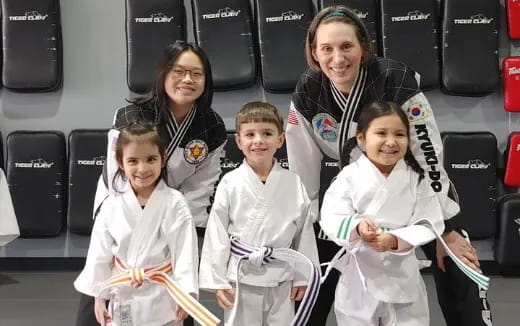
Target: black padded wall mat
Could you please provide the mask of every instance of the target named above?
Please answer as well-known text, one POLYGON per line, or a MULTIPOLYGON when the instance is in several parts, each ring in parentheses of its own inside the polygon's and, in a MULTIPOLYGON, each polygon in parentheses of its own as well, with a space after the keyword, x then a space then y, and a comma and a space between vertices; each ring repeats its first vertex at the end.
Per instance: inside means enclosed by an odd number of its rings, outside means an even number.
POLYGON ((242 162, 244 158, 243 154, 237 146, 235 139, 235 132, 228 132, 227 137, 227 141, 224 147, 224 154, 220 161, 221 169, 222 171, 221 176, 234 169, 239 166, 242 162))
POLYGON ((51 131, 14 131, 7 136, 7 179, 20 230, 21 237, 55 236, 59 234, 64 223, 66 196, 66 164, 65 139, 63 133, 51 131))
POLYGON ((94 221, 92 216, 94 199, 98 179, 102 172, 107 150, 107 130, 96 130, 78 129, 71 132, 69 136, 69 168, 68 197, 67 224, 70 231, 79 234, 90 234, 94 221))
POLYGON ((441 134, 444 148, 444 166, 457 191, 461 208, 461 214, 458 221, 462 228, 466 230, 472 238, 488 238, 494 236, 496 228, 495 209, 495 202, 497 195, 496 183, 497 153, 497 141, 494 135, 488 132, 448 132, 441 134))
POLYGON ((211 63, 214 88, 226 90, 250 86, 255 82, 255 54, 253 42, 251 8, 248 0, 192 0, 194 33, 197 44, 204 49, 211 63))
POLYGON ((51 91, 60 87, 62 80, 62 45, 59 0, 2 0, 2 23, 3 51, 2 80, 5 87, 15 90, 24 91, 51 91))
POLYGON ((504 267, 520 267, 520 256, 517 251, 520 247, 520 194, 510 194, 506 195, 499 200, 497 207, 498 229, 495 241, 494 256, 497 263, 504 267))
POLYGON ((374 53, 378 53, 378 46, 379 38, 378 33, 377 22, 378 12, 376 8, 376 0, 319 0, 319 5, 320 9, 335 5, 343 5, 353 10, 363 22, 367 28, 371 36, 372 40, 372 45, 374 53))
POLYGON ((300 76, 305 70, 307 66, 304 55, 305 40, 307 28, 314 16, 312 0, 255 0, 255 18, 257 26, 261 59, 262 81, 265 90, 274 92, 293 91, 300 76))
POLYGON ((495 91, 499 82, 498 39, 498 12, 499 2, 495 0, 474 0, 470 1, 450 0, 444 0, 442 28, 442 46, 441 50, 442 64, 442 80, 443 90, 450 94, 454 94, 474 96, 483 95, 495 91))
POLYGON ((183 0, 126 0, 126 28, 127 50, 127 82, 129 89, 134 92, 141 93, 147 92, 153 85, 155 75, 157 70, 158 62, 161 57, 166 46, 178 40, 186 40, 185 15, 183 0))
POLYGON ((381 44, 383 56, 389 58, 402 62, 409 66, 420 74, 420 86, 424 89, 435 87, 439 85, 440 69, 440 61, 438 47, 438 33, 439 17, 438 13, 439 7, 436 0, 380 0, 381 18, 381 23, 380 21, 382 40, 381 44))

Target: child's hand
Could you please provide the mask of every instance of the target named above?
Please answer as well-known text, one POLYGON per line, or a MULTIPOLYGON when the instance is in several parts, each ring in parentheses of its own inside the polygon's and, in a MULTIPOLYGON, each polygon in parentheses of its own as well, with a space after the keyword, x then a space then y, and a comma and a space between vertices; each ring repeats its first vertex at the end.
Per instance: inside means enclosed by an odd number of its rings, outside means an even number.
POLYGON ((380 252, 392 250, 396 250, 398 247, 398 242, 397 237, 389 233, 377 233, 376 236, 375 240, 368 243, 367 244, 368 246, 372 248, 376 251, 380 252))
POLYGON ((180 321, 185 320, 188 316, 188 315, 178 304, 175 309, 174 317, 174 321, 180 321))
POLYGON ((216 296, 217 302, 221 308, 228 310, 233 308, 235 295, 235 291, 232 289, 218 289, 220 290, 216 290, 216 296))
POLYGON ((306 291, 307 287, 308 286, 295 286, 297 287, 292 287, 290 297, 291 300, 296 301, 301 301, 306 291))
POLYGON ((365 217, 357 226, 356 228, 358 233, 363 241, 368 243, 374 241, 376 238, 377 233, 376 231, 377 227, 373 221, 368 217, 365 217))
POLYGON ((96 296, 95 300, 94 309, 95 317, 97 321, 100 325, 104 325, 111 322, 111 317, 109 313, 106 308, 106 304, 107 300, 98 298, 96 296), (101 308, 102 312, 98 311, 97 307, 101 308))

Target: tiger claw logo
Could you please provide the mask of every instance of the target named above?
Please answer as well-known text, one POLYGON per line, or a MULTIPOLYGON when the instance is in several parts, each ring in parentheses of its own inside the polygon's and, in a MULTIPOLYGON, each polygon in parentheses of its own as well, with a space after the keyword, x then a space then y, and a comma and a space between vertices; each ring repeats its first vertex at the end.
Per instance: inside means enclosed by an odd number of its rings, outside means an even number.
POLYGON ((463 169, 480 170, 484 170, 488 169, 491 165, 491 163, 486 163, 479 159, 473 159, 475 160, 470 160, 466 163, 452 163, 451 166, 452 169, 463 169))
POLYGON ((279 160, 278 161, 279 165, 283 168, 289 169, 289 165, 288 160, 287 158, 283 158, 279 160))
POLYGON ((477 15, 473 15, 468 19, 469 18, 463 19, 454 19, 454 24, 463 24, 467 25, 472 24, 491 24, 491 22, 495 19, 493 18, 487 18, 485 15, 481 14, 475 14, 477 15))
POLYGON ((32 160, 29 162, 16 162, 14 163, 16 168, 47 168, 45 169, 51 168, 54 164, 54 162, 49 162, 45 161, 42 157, 37 159, 32 160))
POLYGON ((161 13, 155 13, 150 15, 150 17, 136 17, 135 20, 136 23, 168 23, 172 22, 173 18, 173 16, 169 17, 165 15, 167 14, 161 13))
POLYGON ((219 9, 217 13, 203 14, 202 17, 204 19, 210 19, 225 18, 236 17, 240 14, 241 10, 234 10, 228 7, 221 9, 219 9))
POLYGON ((266 17, 266 21, 267 23, 271 22, 290 21, 296 21, 301 20, 304 15, 305 14, 299 14, 292 10, 289 11, 285 12, 284 12, 279 16, 270 17, 266 17))
POLYGON ((240 162, 235 162, 227 158, 221 158, 221 164, 220 162, 221 169, 233 169, 240 165, 240 162))
POLYGON ((427 20, 430 16, 432 14, 428 13, 426 14, 418 10, 414 10, 416 11, 412 11, 408 12, 406 16, 397 16, 391 17, 391 21, 394 22, 415 21, 427 20))
POLYGON ((105 156, 97 156, 99 157, 95 157, 91 160, 77 160, 77 164, 79 165, 94 166, 103 166, 105 161, 105 156))
POLYGON ((357 17, 361 19, 366 19, 368 16, 368 12, 362 12, 362 11, 358 9, 353 9, 352 11, 357 15, 355 16, 359 16, 357 17))
POLYGON ((37 11, 24 12, 26 13, 22 16, 9 16, 9 20, 12 21, 45 21, 48 16, 48 14, 44 15, 41 14, 37 11))

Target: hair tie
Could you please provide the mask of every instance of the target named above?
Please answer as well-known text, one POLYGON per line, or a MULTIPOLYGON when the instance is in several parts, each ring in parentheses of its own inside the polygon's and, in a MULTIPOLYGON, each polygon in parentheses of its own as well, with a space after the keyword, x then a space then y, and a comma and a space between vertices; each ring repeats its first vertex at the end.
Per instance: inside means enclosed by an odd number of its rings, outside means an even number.
POLYGON ((334 11, 325 16, 328 17, 337 16, 341 16, 345 17, 347 16, 344 12, 338 11, 334 11))

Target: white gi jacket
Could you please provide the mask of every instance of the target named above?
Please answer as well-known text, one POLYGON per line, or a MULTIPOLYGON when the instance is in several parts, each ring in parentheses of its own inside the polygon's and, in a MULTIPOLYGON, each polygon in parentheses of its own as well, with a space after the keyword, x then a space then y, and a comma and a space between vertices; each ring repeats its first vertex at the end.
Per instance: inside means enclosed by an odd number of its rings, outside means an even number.
POLYGON ((3 246, 7 244, 18 237, 20 233, 15 214, 13 205, 8 187, 7 181, 4 172, 0 168, 0 246, 3 246))
MULTIPOLYGON (((124 192, 111 194, 103 203, 94 224, 85 267, 74 283, 76 290, 90 296, 98 296, 105 281, 120 272, 111 266, 113 257, 118 257, 128 268, 137 267, 150 267, 170 262, 173 267, 172 279, 185 291, 189 293, 198 294, 197 263, 198 259, 197 244, 194 223, 184 197, 177 191, 169 187, 161 180, 155 188, 144 209, 142 209, 132 189, 128 184, 124 192)), ((129 286, 122 286, 111 290, 110 306, 116 319, 122 309, 126 310, 130 307, 133 325, 162 325, 173 320, 175 303, 163 286, 146 281, 137 290, 129 286)))
MULTIPOLYGON (((230 235, 236 235, 241 242, 254 247, 291 248, 300 252, 309 258, 313 263, 318 264, 317 248, 313 230, 310 203, 304 187, 297 175, 274 164, 264 185, 245 160, 238 168, 224 175, 217 188, 215 198, 209 218, 200 262, 200 287, 206 289, 232 289, 231 283, 237 280, 236 270, 238 258, 230 254, 230 235)), ((261 287, 276 287, 280 282, 293 281, 293 286, 307 285, 306 273, 295 271, 287 262, 276 261, 257 267, 246 261, 242 264, 240 282, 249 285, 261 287)))
POLYGON ((443 207, 445 219, 449 219, 458 213, 459 209, 458 205, 447 197, 450 183, 442 163, 442 144, 439 132, 431 106, 419 87, 418 76, 413 70, 401 63, 390 59, 377 57, 362 67, 349 96, 343 95, 323 73, 309 70, 304 72, 293 93, 286 131, 287 151, 290 170, 301 176, 313 204, 314 215, 317 216, 320 185, 320 179, 321 161, 324 155, 336 160, 340 158, 340 141, 342 145, 348 138, 355 135, 358 117, 363 107, 374 101, 391 101, 397 103, 408 115, 410 126, 410 146, 412 153, 425 172, 426 183, 432 187, 443 207))
MULTIPOLYGON (((357 160, 342 170, 325 194, 321 211, 320 225, 328 237, 339 245, 347 247, 347 253, 336 267, 341 271, 350 270, 357 270, 364 279, 367 292, 380 301, 392 303, 409 303, 417 300, 421 281, 414 247, 427 243, 435 238, 432 227, 439 233, 443 233, 444 227, 441 207, 435 194, 424 179, 418 183, 419 177, 402 159, 396 165, 389 176, 385 177, 370 161, 365 155, 361 155, 357 160), (365 217, 370 217, 378 227, 387 230, 399 239, 399 248, 395 251, 377 252, 363 243, 356 231, 356 226, 365 217), (352 269, 352 264, 357 264, 359 269, 352 269)), ((342 278, 349 277, 343 274, 342 278)))

